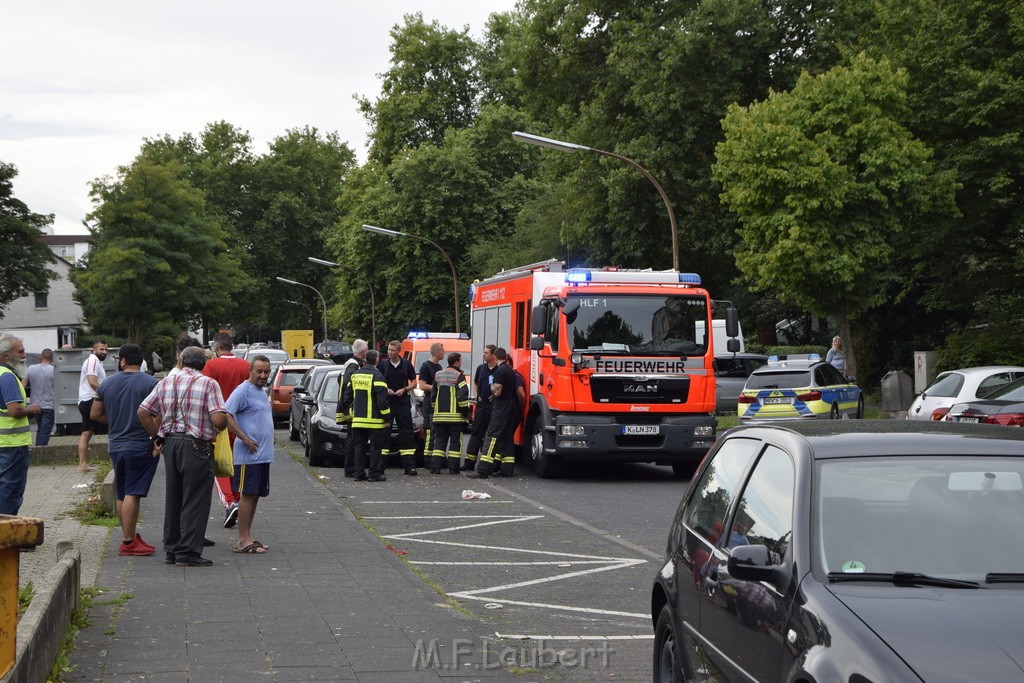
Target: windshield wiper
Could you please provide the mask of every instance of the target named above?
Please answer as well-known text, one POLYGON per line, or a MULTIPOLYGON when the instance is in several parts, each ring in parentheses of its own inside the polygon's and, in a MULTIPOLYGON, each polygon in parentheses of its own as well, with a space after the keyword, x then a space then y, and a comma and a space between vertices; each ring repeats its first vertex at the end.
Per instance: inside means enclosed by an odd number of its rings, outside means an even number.
POLYGON ((906 587, 913 586, 929 586, 955 588, 981 588, 978 582, 941 577, 931 576, 919 573, 900 571, 892 573, 866 573, 844 572, 830 572, 827 576, 830 582, 864 581, 871 582, 889 582, 896 586, 906 587))
POLYGON ((994 573, 996 572, 986 574, 985 581, 987 583, 1024 583, 1024 573, 994 573))

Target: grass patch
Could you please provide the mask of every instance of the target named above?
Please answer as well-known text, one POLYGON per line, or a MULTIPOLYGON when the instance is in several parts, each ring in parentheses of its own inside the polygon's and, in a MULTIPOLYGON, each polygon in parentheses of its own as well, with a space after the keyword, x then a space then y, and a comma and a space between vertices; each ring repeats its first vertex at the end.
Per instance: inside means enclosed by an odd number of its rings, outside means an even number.
POLYGON ((120 522, 116 514, 105 507, 97 494, 89 497, 85 500, 78 503, 73 507, 70 513, 70 515, 84 524, 107 527, 110 528, 119 526, 120 522))
POLYGON ((124 606, 128 600, 134 599, 135 595, 128 593, 122 593, 119 597, 108 600, 93 602, 97 606, 104 606, 111 605, 115 608, 111 611, 111 618, 109 627, 103 634, 112 636, 116 634, 116 628, 120 618, 124 606))
POLYGON ((18 590, 18 601, 17 616, 19 620, 22 617, 30 605, 35 595, 35 590, 32 582, 30 581, 18 590))
POLYGON ((101 588, 82 588, 80 592, 81 604, 71 612, 71 620, 66 635, 62 641, 54 662, 52 666, 47 681, 54 683, 61 683, 65 680, 65 676, 73 671, 75 667, 71 665, 69 661, 70 655, 74 648, 78 633, 83 629, 88 627, 91 623, 87 616, 88 610, 93 606, 95 597, 103 592, 101 588))

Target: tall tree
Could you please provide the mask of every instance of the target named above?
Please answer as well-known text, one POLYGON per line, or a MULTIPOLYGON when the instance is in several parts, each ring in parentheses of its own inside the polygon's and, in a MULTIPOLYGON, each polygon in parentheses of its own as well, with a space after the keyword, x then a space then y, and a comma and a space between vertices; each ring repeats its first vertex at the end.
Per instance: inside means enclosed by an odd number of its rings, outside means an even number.
POLYGON ((13 180, 17 175, 17 167, 0 161, 0 318, 3 318, 3 309, 11 302, 23 296, 36 292, 48 292, 49 280, 57 278, 56 273, 46 268, 47 264, 56 263, 56 257, 42 239, 41 229, 53 223, 53 216, 38 214, 30 211, 26 204, 14 196, 13 180))
POLYGON ((772 291, 820 316, 834 315, 848 355, 849 372, 856 373, 855 347, 850 334, 850 318, 885 300, 894 275, 890 267, 906 230, 925 227, 927 219, 954 213, 953 195, 956 187, 950 174, 934 170, 930 150, 907 130, 906 73, 862 55, 819 76, 803 75, 790 93, 772 93, 766 100, 746 107, 732 106, 724 121, 725 139, 718 147, 714 174, 724 189, 722 200, 740 217, 742 248, 736 255, 738 265, 755 290, 772 291))

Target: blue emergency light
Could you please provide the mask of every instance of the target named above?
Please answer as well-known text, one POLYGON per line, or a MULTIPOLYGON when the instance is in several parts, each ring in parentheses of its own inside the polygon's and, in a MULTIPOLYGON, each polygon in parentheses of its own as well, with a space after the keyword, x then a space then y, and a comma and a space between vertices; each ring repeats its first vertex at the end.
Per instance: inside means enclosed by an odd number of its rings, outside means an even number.
POLYGON ((407 338, 412 339, 422 339, 429 338, 429 334, 427 331, 417 330, 410 330, 407 335, 407 338))
POLYGON ((683 284, 700 285, 702 281, 699 274, 693 273, 679 273, 678 276, 679 282, 683 284))
POLYGON ((592 277, 590 270, 582 269, 571 269, 566 272, 565 279, 566 283, 572 284, 587 283, 591 281, 592 277))

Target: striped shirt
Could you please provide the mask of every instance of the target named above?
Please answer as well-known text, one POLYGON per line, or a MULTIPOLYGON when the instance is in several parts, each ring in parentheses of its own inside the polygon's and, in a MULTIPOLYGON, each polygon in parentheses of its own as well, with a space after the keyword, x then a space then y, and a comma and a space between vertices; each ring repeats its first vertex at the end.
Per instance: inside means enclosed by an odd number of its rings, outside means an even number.
POLYGON ((161 424, 158 431, 159 436, 183 433, 204 441, 212 441, 216 438, 218 431, 210 419, 210 415, 216 412, 226 412, 224 400, 218 383, 191 368, 184 368, 181 372, 160 382, 141 404, 139 408, 152 414, 161 416, 161 424))

